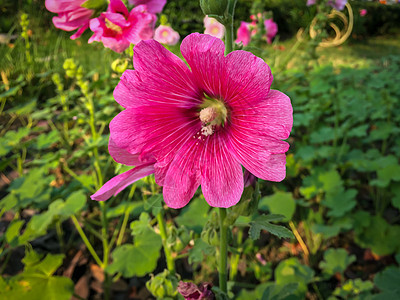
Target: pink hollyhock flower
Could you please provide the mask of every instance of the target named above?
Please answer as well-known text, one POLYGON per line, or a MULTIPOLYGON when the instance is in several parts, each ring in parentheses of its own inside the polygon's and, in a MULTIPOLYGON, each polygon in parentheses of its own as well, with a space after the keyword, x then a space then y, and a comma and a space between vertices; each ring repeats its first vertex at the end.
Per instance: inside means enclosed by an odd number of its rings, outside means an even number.
POLYGON ((111 0, 106 13, 103 13, 97 18, 90 20, 90 28, 94 33, 88 42, 90 43, 94 41, 102 42, 104 46, 111 49, 116 52, 121 52, 128 48, 130 44, 136 44, 140 41, 150 39, 154 36, 154 27, 156 19, 156 16, 147 12, 145 5, 140 5, 136 7, 129 13, 128 10, 121 0, 111 0))
POLYGON ((244 46, 247 46, 249 43, 251 39, 252 34, 250 29, 250 25, 252 24, 242 21, 241 20, 241 24, 237 31, 237 38, 235 42, 235 43, 239 43, 242 42, 244 46))
POLYGON ((141 5, 143 4, 147 6, 148 13, 149 12, 154 14, 159 13, 163 10, 165 3, 166 5, 167 0, 129 0, 129 3, 132 4, 136 6, 141 5))
POLYGON ((178 292, 183 296, 185 300, 211 300, 215 299, 215 297, 211 289, 212 288, 212 284, 207 282, 200 284, 197 286, 193 283, 180 281, 178 287, 178 292))
POLYGON ((180 38, 179 33, 173 30, 170 26, 161 25, 155 29, 154 39, 159 42, 163 44, 169 45, 173 45, 177 44, 180 38))
POLYGON ((276 35, 278 31, 278 26, 272 19, 268 19, 264 21, 264 25, 265 27, 267 40, 268 44, 271 44, 272 42, 272 40, 276 35))
POLYGON ((280 181, 285 178, 285 153, 289 147, 288 143, 281 140, 288 138, 293 124, 292 107, 289 98, 283 93, 270 89, 273 78, 269 66, 260 58, 247 51, 233 51, 224 57, 224 43, 219 39, 208 35, 192 33, 182 41, 181 51, 190 68, 178 57, 154 40, 143 41, 135 46, 133 62, 135 70, 126 70, 114 92, 114 97, 125 109, 110 122, 109 152, 116 162, 136 167, 111 179, 90 198, 94 200, 106 200, 137 180, 155 172, 156 183, 163 187, 164 200, 170 208, 180 208, 189 203, 200 184, 206 201, 213 207, 231 207, 240 200, 244 187, 243 167, 257 177, 265 180, 280 181))
POLYGON ((343 10, 347 2, 347 0, 330 0, 329 2, 328 0, 328 5, 332 6, 335 9, 340 11, 343 10))
POLYGON ((59 15, 52 18, 52 20, 55 27, 67 31, 72 31, 78 29, 76 33, 71 36, 71 39, 75 39, 81 36, 84 31, 89 27, 89 21, 94 11, 81 7, 81 5, 87 0, 46 0, 45 3, 46 9, 53 13, 57 13, 59 15))
POLYGON ((224 37, 225 31, 225 27, 215 19, 207 16, 206 15, 203 21, 205 29, 205 34, 208 34, 214 37, 221 39, 224 37))
POLYGON ((359 13, 361 17, 363 17, 367 14, 367 10, 365 9, 360 9, 359 13))
POLYGON ((316 4, 316 0, 307 0, 307 1, 306 5, 309 6, 315 5, 316 4))

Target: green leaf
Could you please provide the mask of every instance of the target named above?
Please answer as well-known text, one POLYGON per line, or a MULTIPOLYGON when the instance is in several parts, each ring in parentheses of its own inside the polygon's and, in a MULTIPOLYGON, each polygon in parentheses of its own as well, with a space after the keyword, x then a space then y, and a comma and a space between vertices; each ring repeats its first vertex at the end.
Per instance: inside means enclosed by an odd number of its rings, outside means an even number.
POLYGON ((285 300, 290 296, 294 296, 294 294, 298 288, 298 283, 292 282, 294 283, 282 284, 272 284, 267 287, 264 292, 261 299, 264 300, 285 300))
POLYGON ((205 254, 206 256, 210 255, 214 255, 215 253, 215 247, 212 246, 208 244, 201 239, 196 239, 195 242, 194 246, 189 250, 189 255, 188 259, 190 264, 195 263, 200 263, 203 261, 205 254))
POLYGON ((6 288, 0 288, 0 296, 1 299, 24 299, 39 300, 43 299, 56 300, 68 300, 71 298, 74 291, 74 284, 70 278, 58 276, 52 276, 54 273, 62 263, 64 255, 56 255, 48 254, 41 262, 39 254, 30 250, 22 261, 25 265, 24 272, 0 282, 0 287, 3 285, 6 288))
POLYGON ((147 211, 151 211, 154 216, 158 214, 162 209, 163 199, 163 195, 161 194, 156 194, 158 195, 153 195, 148 199, 144 201, 144 209, 147 211))
POLYGON ((340 217, 344 216, 347 212, 351 211, 356 205, 356 200, 357 190, 351 189, 345 191, 339 188, 336 192, 327 193, 325 199, 321 202, 327 207, 331 209, 328 213, 328 216, 333 217, 340 217))
POLYGON ((11 150, 15 148, 19 148, 21 145, 21 141, 24 137, 28 136, 30 132, 30 128, 25 127, 21 127, 18 131, 7 131, 5 135, 4 136, 0 138, 0 156, 4 156, 8 154, 11 150))
POLYGON ((156 267, 162 245, 160 236, 156 234, 149 224, 149 218, 146 213, 142 213, 139 221, 132 222, 131 226, 134 236, 134 244, 125 244, 116 248, 113 252, 112 255, 113 262, 107 266, 106 270, 109 274, 113 274, 119 271, 124 277, 143 276, 153 271, 156 267))
POLYGON ((377 179, 371 181, 370 184, 373 185, 380 187, 387 187, 391 181, 400 181, 400 166, 397 162, 396 164, 389 165, 381 168, 377 170, 377 179))
POLYGON ((81 7, 82 7, 95 10, 95 9, 102 8, 102 6, 106 6, 107 4, 108 3, 104 0, 88 0, 82 4, 81 7))
POLYGON ((341 287, 337 287, 334 291, 332 295, 339 296, 344 299, 359 299, 357 298, 352 298, 358 295, 367 295, 371 292, 374 287, 373 283, 370 281, 363 281, 360 279, 357 279, 353 280, 349 280, 344 283, 341 287))
POLYGON ((22 220, 16 220, 9 225, 5 234, 6 240, 8 244, 12 247, 15 247, 19 245, 19 241, 20 231, 25 222, 22 220))
POLYGON ((60 139, 60 135, 58 131, 57 130, 53 130, 47 134, 41 134, 37 137, 36 144, 36 148, 40 150, 43 149, 49 148, 52 144, 57 143, 60 139))
POLYGON ((330 248, 324 252, 324 260, 319 265, 325 274, 329 276, 333 276, 334 274, 339 273, 343 274, 343 273, 351 263, 353 263, 357 258, 353 255, 349 256, 346 250, 341 248, 338 249, 330 248))
POLYGON ((250 223, 250 227, 249 234, 251 239, 255 240, 259 238, 261 230, 266 230, 270 233, 280 238, 293 238, 294 236, 292 232, 283 226, 272 224, 269 222, 281 221, 286 217, 282 215, 276 215, 272 214, 270 215, 262 215, 258 217, 250 223))
POLYGON ((283 192, 279 191, 270 196, 263 197, 260 201, 259 207, 260 209, 267 208, 271 214, 279 214, 285 216, 285 217, 282 221, 286 222, 292 219, 294 213, 296 208, 296 204, 291 193, 283 192))
POLYGON ((183 225, 189 229, 194 231, 200 234, 204 226, 208 219, 210 207, 205 200, 203 196, 201 196, 192 200, 186 207, 181 210, 179 216, 175 220, 178 225, 181 226, 183 225))
POLYGON ((384 299, 384 295, 388 296, 390 297, 385 299, 400 299, 400 284, 399 286, 400 278, 400 268, 392 266, 389 266, 381 272, 376 275, 374 279, 375 284, 382 292, 380 299, 384 299))
POLYGON ((285 260, 279 263, 279 264, 275 270, 274 274, 275 274, 276 283, 280 285, 285 285, 291 283, 297 283, 298 287, 294 293, 303 299, 307 291, 307 284, 311 282, 314 276, 314 271, 307 266, 300 263, 297 258, 293 257, 285 260))

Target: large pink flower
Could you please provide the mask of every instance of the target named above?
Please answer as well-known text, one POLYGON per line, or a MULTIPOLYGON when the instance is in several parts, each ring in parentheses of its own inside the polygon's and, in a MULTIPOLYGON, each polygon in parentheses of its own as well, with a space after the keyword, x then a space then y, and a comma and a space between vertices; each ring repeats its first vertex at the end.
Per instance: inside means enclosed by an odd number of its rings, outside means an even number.
POLYGON ((163 9, 164 5, 166 4, 166 0, 129 0, 129 3, 132 4, 136 6, 141 5, 143 4, 147 6, 147 10, 151 13, 160 13, 163 9))
POLYGON ((215 207, 231 207, 239 201, 244 188, 243 167, 256 176, 265 180, 280 181, 285 177, 285 153, 290 146, 282 140, 288 138, 293 124, 291 100, 284 94, 270 88, 273 79, 269 66, 261 59, 246 51, 234 51, 224 57, 224 42, 209 35, 195 33, 186 37, 181 43, 181 51, 190 68, 180 59, 154 40, 140 42, 134 49, 134 70, 126 70, 114 92, 115 100, 126 109, 110 122, 110 133, 109 152, 117 162, 136 167, 112 179, 93 195, 91 199, 104 201, 138 179, 153 173, 157 183, 163 187, 164 200, 171 208, 180 208, 189 203, 200 184, 207 203, 215 207))
POLYGON ((264 24, 266 32, 267 41, 270 45, 271 43, 273 38, 274 38, 278 31, 278 26, 272 19, 268 19, 264 21, 264 24))
POLYGON ((84 31, 89 27, 89 21, 94 11, 81 7, 81 5, 87 0, 46 0, 45 3, 46 8, 50 11, 59 15, 52 18, 55 27, 66 31, 72 31, 78 29, 76 33, 71 36, 71 39, 75 39, 81 36, 84 31))
POLYGON ((173 45, 177 44, 180 38, 179 33, 175 31, 169 26, 163 25, 161 25, 156 28, 154 36, 154 39, 159 42, 166 45, 173 45))
POLYGON ((140 5, 132 9, 130 13, 121 0, 111 0, 106 13, 103 13, 97 18, 90 20, 90 28, 94 33, 89 40, 89 44, 94 41, 102 42, 104 46, 117 52, 121 52, 128 48, 130 44, 137 44, 139 41, 153 38, 156 18, 155 14, 148 13, 145 5, 140 5))

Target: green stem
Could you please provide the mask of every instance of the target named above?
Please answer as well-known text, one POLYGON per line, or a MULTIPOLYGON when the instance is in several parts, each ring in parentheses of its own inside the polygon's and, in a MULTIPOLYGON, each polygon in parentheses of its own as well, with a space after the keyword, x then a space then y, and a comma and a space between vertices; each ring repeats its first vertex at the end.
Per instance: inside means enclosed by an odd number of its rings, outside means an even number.
POLYGON ((102 232, 103 252, 103 261, 104 269, 108 264, 109 248, 108 244, 107 227, 106 207, 105 203, 103 202, 99 202, 102 212, 101 218, 102 226, 102 232))
POLYGON ((123 239, 126 227, 129 219, 130 211, 131 210, 127 210, 125 213, 121 229, 119 233, 119 235, 116 244, 118 247, 121 244, 123 239))
POLYGON ((168 269, 171 274, 175 274, 175 266, 174 259, 172 256, 171 251, 168 246, 167 243, 167 238, 166 225, 165 221, 163 217, 162 211, 161 211, 156 216, 159 227, 161 237, 165 255, 168 269))
MULTIPOLYGON (((234 281, 236 277, 238 271, 238 267, 240 258, 240 254, 232 254, 230 261, 230 266, 229 279, 230 281, 234 281)), ((236 247, 238 247, 238 251, 241 252, 242 250, 241 246, 243 237, 243 230, 242 228, 238 228, 238 230, 236 242, 236 247)))
POLYGON ((62 224, 60 220, 57 220, 56 225, 56 230, 57 236, 59 240, 60 244, 61 252, 65 252, 65 245, 64 241, 63 236, 62 224))
POLYGON ((99 257, 95 251, 81 227, 76 217, 73 215, 71 218, 78 232, 86 246, 88 250, 89 251, 96 262, 101 268, 103 268, 103 264, 99 257))
POLYGON ((225 221, 227 213, 225 208, 219 208, 220 224, 220 246, 219 261, 220 259, 219 268, 219 286, 222 291, 226 293, 227 291, 227 247, 227 234, 228 226, 225 225, 225 221))

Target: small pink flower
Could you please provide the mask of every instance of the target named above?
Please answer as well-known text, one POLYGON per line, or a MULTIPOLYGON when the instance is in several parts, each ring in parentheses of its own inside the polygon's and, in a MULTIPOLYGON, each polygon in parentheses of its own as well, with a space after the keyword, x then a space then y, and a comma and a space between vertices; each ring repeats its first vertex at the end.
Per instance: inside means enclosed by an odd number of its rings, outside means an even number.
POLYGON ((249 43, 251 39, 252 33, 250 27, 251 24, 243 21, 241 21, 241 24, 237 32, 237 38, 235 42, 235 43, 239 43, 242 42, 244 46, 247 46, 249 43))
POLYGON ((225 27, 215 19, 207 16, 205 16, 204 21, 203 19, 205 30, 204 34, 208 34, 214 37, 221 39, 224 37, 225 31, 225 27))
POLYGON ((90 20, 90 28, 94 33, 89 40, 89 44, 94 41, 102 42, 104 46, 111 49, 116 52, 121 52, 128 48, 130 44, 136 44, 140 41, 150 39, 154 36, 154 27, 156 19, 156 16, 147 12, 145 5, 140 5, 136 7, 129 13, 128 10, 121 0, 111 0, 106 13, 103 13, 97 18, 90 20))
POLYGON ((264 25, 265 27, 267 40, 268 44, 271 44, 272 40, 276 35, 278 31, 278 26, 272 19, 268 19, 264 21, 264 25))
POLYGON ((231 207, 240 200, 245 185, 242 166, 255 176, 264 180, 279 181, 285 179, 285 153, 290 146, 282 140, 288 138, 293 124, 292 107, 289 98, 284 94, 270 88, 273 79, 269 66, 260 58, 247 51, 234 51, 224 56, 225 45, 220 39, 207 35, 195 33, 186 37, 181 43, 181 52, 190 68, 178 57, 154 40, 142 41, 134 47, 133 70, 126 70, 114 92, 114 97, 125 109, 110 122, 109 152, 117 162, 136 167, 111 179, 90 198, 103 201, 118 193, 128 185, 154 172, 156 183, 163 187, 164 200, 170 208, 181 208, 188 203, 200 185, 206 200, 212 207, 231 207))
POLYGON ((159 13, 163 10, 165 3, 166 5, 167 0, 129 0, 129 3, 134 5, 136 6, 141 5, 143 4, 147 6, 147 11, 154 14, 159 13))
POLYGON ((50 11, 59 15, 52 18, 53 23, 56 28, 67 31, 72 31, 78 29, 76 33, 71 36, 71 39, 75 39, 81 36, 84 31, 89 27, 89 21, 94 11, 81 7, 81 5, 87 0, 46 0, 45 3, 46 8, 50 11))
POLYGON ((367 10, 365 9, 360 9, 359 13, 361 17, 363 17, 367 14, 367 10))
POLYGON ((329 2, 328 0, 328 5, 332 6, 335 9, 340 11, 343 10, 347 2, 347 0, 330 0, 329 2))
POLYGON ((179 33, 173 30, 170 26, 161 25, 155 29, 154 39, 159 42, 166 45, 173 45, 177 44, 180 38, 179 33))
POLYGON ((311 6, 316 4, 316 0, 307 0, 307 4, 305 5, 310 6, 311 6))

